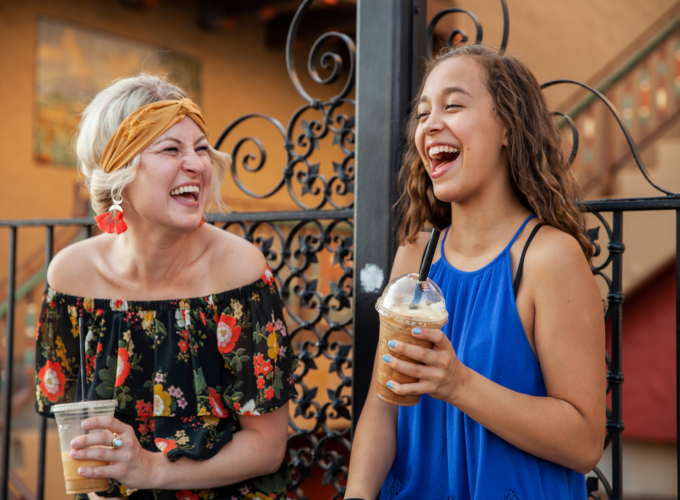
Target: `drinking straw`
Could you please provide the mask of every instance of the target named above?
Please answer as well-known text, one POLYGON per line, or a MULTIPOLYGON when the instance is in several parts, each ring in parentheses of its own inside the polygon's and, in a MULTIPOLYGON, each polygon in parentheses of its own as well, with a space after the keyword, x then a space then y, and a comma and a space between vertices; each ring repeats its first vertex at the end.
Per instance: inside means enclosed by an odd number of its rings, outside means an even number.
POLYGON ((82 401, 87 401, 86 390, 86 362, 85 339, 85 322, 82 309, 79 312, 79 332, 80 354, 81 387, 82 393, 82 401))
POLYGON ((418 284, 415 290, 409 309, 413 310, 418 308, 421 300, 423 289, 423 284, 426 282, 440 235, 440 230, 433 228, 431 235, 422 260, 418 280, 418 284))

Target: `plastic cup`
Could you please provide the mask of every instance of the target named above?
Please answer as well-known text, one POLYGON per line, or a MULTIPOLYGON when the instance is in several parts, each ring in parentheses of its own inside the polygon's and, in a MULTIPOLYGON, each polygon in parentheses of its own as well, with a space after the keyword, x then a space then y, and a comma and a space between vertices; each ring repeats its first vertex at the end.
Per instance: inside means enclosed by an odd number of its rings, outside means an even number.
POLYGON ((98 400, 56 405, 52 407, 57 423, 66 490, 66 494, 74 494, 107 491, 109 486, 109 478, 87 478, 78 474, 78 468, 83 467, 94 467, 108 465, 108 462, 96 460, 73 460, 70 455, 71 447, 70 443, 75 438, 81 435, 98 432, 103 430, 84 430, 81 425, 82 421, 88 418, 99 416, 113 416, 117 404, 117 400, 98 400))
POLYGON ((385 385, 391 380, 404 384, 418 382, 418 380, 394 370, 380 360, 384 354, 416 364, 423 364, 405 356, 394 352, 388 345, 389 340, 394 340, 431 349, 433 344, 426 340, 416 338, 411 334, 414 327, 440 329, 448 322, 448 315, 442 293, 438 286, 429 279, 422 283, 418 283, 418 274, 412 273, 395 278, 387 286, 375 305, 380 315, 379 356, 377 380, 377 393, 380 398, 395 405, 410 406, 417 404, 420 400, 420 395, 397 395, 385 385), (418 286, 422 291, 419 302, 413 303, 415 293, 418 286))

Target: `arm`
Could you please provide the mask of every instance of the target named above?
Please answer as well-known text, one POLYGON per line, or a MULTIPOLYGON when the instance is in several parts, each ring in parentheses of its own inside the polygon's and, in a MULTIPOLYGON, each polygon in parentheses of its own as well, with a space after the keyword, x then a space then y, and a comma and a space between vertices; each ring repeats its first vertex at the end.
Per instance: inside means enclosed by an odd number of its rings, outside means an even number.
POLYGON ((418 336, 434 341, 435 347, 431 351, 398 343, 395 350, 423 362, 428 366, 419 366, 392 358, 389 365, 422 381, 404 386, 394 383, 396 394, 426 393, 450 403, 491 431, 524 451, 584 473, 590 471, 601 457, 605 432, 605 369, 602 358, 604 351, 604 329, 600 295, 589 268, 575 240, 553 230, 541 238, 542 243, 531 249, 525 276, 526 291, 534 306, 534 335, 536 352, 546 386, 547 397, 534 397, 509 390, 469 369, 458 360, 448 339, 439 330, 424 330, 418 336))
MULTIPOLYGON (((398 407, 380 399, 375 389, 377 384, 377 365, 380 361, 376 352, 370 390, 354 435, 345 498, 353 498, 375 499, 395 459, 397 447, 397 433, 398 407)), ((429 234, 425 233, 420 235, 416 242, 399 248, 396 254, 390 277, 390 279, 411 272, 417 272, 429 234)))
POLYGON ((376 354, 370 390, 354 435, 345 498, 362 498, 367 500, 376 498, 396 456, 397 444, 397 430, 398 406, 385 402, 378 397, 375 389, 377 382, 377 365, 379 361, 376 354))
POLYGON ((183 457, 171 463, 163 453, 147 451, 141 448, 132 428, 112 417, 95 417, 84 421, 83 426, 98 429, 105 429, 120 434, 124 444, 118 449, 100 448, 87 448, 95 445, 111 446, 112 437, 110 433, 99 433, 82 436, 74 440, 72 457, 80 460, 93 459, 109 461, 110 465, 102 467, 82 467, 78 473, 86 477, 107 477, 116 479, 129 489, 168 489, 175 490, 212 488, 236 483, 246 479, 272 473, 278 469, 285 455, 288 421, 288 402, 278 410, 259 416, 240 416, 242 430, 234 433, 233 439, 212 458, 199 462, 183 457))
POLYGON ((184 457, 175 462, 169 462, 165 457, 158 482, 163 485, 163 489, 191 489, 216 487, 239 482, 249 478, 273 473, 280 467, 285 455, 287 441, 288 419, 288 402, 278 410, 259 416, 243 416, 239 418, 242 430, 235 433, 232 440, 220 450, 216 456, 208 460, 198 462, 184 457))

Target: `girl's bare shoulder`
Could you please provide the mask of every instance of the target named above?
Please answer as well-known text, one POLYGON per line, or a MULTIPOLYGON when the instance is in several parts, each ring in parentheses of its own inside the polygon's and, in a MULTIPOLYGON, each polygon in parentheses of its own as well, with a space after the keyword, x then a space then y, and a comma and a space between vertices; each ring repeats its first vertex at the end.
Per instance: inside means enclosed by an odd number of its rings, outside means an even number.
MULTIPOLYGON (((409 273, 418 273, 422 257, 430 237, 430 233, 421 231, 413 242, 407 242, 400 246, 396 253, 392 269, 392 278, 409 273)), ((438 248, 433 261, 437 261, 439 250, 438 248)))
POLYGON ((554 227, 545 225, 538 231, 527 252, 527 261, 529 257, 529 252, 533 253, 532 257, 536 265, 541 267, 552 266, 559 264, 564 265, 587 265, 587 260, 579 243, 574 236, 554 227))
POLYGON ((525 258, 523 279, 535 286, 536 290, 550 288, 554 286, 558 288, 562 287, 562 291, 566 291, 565 283, 581 286, 583 290, 591 290, 594 294, 597 289, 590 266, 580 245, 574 236, 551 226, 544 226, 536 234, 527 251, 525 258))

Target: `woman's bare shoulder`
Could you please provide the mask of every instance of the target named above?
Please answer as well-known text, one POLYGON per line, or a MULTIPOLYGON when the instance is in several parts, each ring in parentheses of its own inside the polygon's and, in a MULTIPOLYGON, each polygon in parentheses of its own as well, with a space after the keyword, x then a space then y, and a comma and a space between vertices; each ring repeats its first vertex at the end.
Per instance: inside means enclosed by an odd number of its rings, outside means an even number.
POLYGON ((101 253, 110 243, 111 235, 98 235, 69 245, 58 252, 51 261, 47 272, 47 281, 51 289, 70 295, 80 296, 85 292, 82 288, 83 283, 91 283, 97 280, 98 276, 96 261, 101 258, 101 253))
POLYGON ((219 271, 216 275, 221 282, 215 284, 224 290, 241 287, 257 281, 265 272, 267 265, 265 257, 257 247, 243 237, 215 228, 212 236, 211 267, 219 271))

